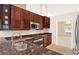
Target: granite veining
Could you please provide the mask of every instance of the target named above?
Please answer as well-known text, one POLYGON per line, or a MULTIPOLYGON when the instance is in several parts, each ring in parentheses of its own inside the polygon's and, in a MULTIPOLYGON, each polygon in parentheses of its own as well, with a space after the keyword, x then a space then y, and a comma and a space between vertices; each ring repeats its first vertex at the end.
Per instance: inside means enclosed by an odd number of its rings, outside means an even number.
POLYGON ((33 45, 32 48, 21 51, 17 51, 13 46, 12 48, 12 43, 8 41, 0 43, 0 55, 61 55, 61 54, 54 51, 52 51, 48 49, 44 48, 34 44, 27 41, 26 43, 33 45))

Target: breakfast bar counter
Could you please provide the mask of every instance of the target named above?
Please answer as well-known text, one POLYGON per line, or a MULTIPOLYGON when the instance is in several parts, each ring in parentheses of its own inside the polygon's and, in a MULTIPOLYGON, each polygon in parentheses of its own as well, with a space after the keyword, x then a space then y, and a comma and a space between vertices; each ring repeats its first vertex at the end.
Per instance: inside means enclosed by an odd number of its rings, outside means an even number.
MULTIPOLYGON (((26 49, 23 50, 15 48, 15 46, 12 46, 12 42, 6 41, 7 42, 0 43, 0 55, 61 55, 61 54, 54 51, 52 51, 43 47, 41 47, 32 43, 28 42, 29 41, 23 42, 26 43, 26 47, 27 45, 26 49)), ((18 46, 17 44, 16 46, 18 46)), ((24 47, 23 45, 22 47, 24 47)), ((21 44, 21 43, 20 42, 20 44, 21 44)), ((24 43, 22 43, 22 44, 23 44, 24 43)))

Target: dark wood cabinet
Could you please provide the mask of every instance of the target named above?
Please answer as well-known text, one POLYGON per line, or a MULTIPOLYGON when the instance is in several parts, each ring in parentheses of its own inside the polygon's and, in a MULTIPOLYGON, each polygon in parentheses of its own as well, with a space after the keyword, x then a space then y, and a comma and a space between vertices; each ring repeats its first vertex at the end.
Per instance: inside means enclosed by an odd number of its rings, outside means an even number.
POLYGON ((26 10, 20 8, 12 5, 11 8, 11 29, 18 30, 29 30, 30 28, 30 12, 26 10))
POLYGON ((50 28, 50 18, 48 17, 37 14, 23 9, 13 5, 7 4, 0 4, 0 14, 1 12, 0 17, 0 30, 30 30, 30 25, 31 21, 39 24, 38 28, 39 26, 39 30, 45 28, 50 28))
POLYGON ((30 12, 30 22, 33 21, 34 21, 34 13, 32 12, 30 12))
POLYGON ((48 34, 48 45, 52 43, 52 34, 50 34, 52 33, 48 34))
POLYGON ((33 21, 31 22, 39 23, 39 27, 41 28, 38 29, 43 29, 43 17, 42 19, 43 16, 30 12, 30 22, 33 21))
POLYGON ((43 29, 43 18, 42 17, 44 16, 39 15, 39 17, 40 29, 43 29))
POLYGON ((30 12, 25 10, 23 10, 23 15, 22 19, 24 20, 22 20, 24 24, 24 26, 23 26, 25 30, 28 29, 26 30, 30 30, 30 12))
POLYGON ((42 37, 44 37, 43 42, 43 46, 46 47, 51 44, 52 39, 52 35, 51 34, 47 34, 42 37))
POLYGON ((17 30, 22 28, 21 25, 22 25, 21 22, 22 21, 21 18, 21 9, 16 7, 16 6, 11 5, 11 29, 13 30, 17 30))
POLYGON ((34 35, 32 37, 34 37, 32 40, 34 44, 38 45, 43 47, 46 47, 52 43, 52 34, 51 33, 47 33, 47 34, 36 34, 36 35, 34 35), (39 36, 37 37, 38 39, 34 39, 36 35, 39 36), (40 37, 41 36, 41 37, 40 37), (39 37, 39 38, 38 37, 39 37))
POLYGON ((46 28, 50 28, 50 18, 49 17, 43 16, 43 20, 44 18, 43 23, 44 24, 43 27, 46 28))
POLYGON ((41 15, 35 14, 34 15, 34 21, 40 24, 39 28, 40 27, 41 30, 43 27, 43 20, 41 15))

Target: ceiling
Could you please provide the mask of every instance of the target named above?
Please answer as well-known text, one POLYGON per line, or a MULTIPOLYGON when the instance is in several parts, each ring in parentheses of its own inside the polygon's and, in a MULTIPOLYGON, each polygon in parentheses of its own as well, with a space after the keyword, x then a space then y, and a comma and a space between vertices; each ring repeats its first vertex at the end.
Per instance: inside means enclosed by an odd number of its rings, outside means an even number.
POLYGON ((79 11, 79 4, 48 4, 47 7, 48 5, 48 10, 49 14, 54 16, 61 15, 67 13, 69 13, 79 11))
MULTIPOLYGON (((43 4, 42 7, 44 9, 43 14, 46 13, 45 9, 46 9, 44 5, 47 5, 47 9, 49 17, 50 16, 56 16, 65 14, 73 12, 79 11, 79 4, 43 4)), ((40 4, 27 4, 27 8, 26 9, 37 13, 40 14, 40 4)))

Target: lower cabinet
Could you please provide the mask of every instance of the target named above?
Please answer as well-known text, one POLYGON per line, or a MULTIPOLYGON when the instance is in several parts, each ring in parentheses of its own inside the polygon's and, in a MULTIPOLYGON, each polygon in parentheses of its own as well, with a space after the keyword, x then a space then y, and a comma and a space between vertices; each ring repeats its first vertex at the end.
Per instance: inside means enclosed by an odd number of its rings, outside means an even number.
POLYGON ((43 34, 42 37, 44 38, 39 38, 35 40, 33 40, 33 43, 43 47, 46 47, 51 44, 52 36, 51 32, 50 34, 43 34))
POLYGON ((51 44, 52 36, 51 34, 45 34, 47 35, 43 35, 43 47, 46 47, 51 44))
POLYGON ((36 37, 34 34, 33 36, 30 37, 33 37, 33 39, 25 40, 35 44, 42 47, 46 47, 51 44, 51 41, 52 41, 52 34, 50 33, 49 34, 37 34, 38 37, 36 37), (43 37, 40 37, 40 35, 43 37), (35 37, 36 37, 36 40, 35 37), (39 38, 38 38, 39 37, 39 38))

